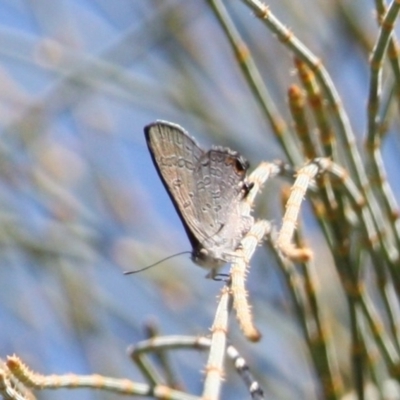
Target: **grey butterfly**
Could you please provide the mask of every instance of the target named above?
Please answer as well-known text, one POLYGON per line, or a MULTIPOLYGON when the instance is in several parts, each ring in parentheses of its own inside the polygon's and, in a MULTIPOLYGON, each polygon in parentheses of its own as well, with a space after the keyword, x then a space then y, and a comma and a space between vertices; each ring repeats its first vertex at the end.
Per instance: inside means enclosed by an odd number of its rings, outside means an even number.
POLYGON ((211 276, 214 276, 216 270, 224 264, 233 260, 233 253, 238 247, 242 238, 250 229, 253 224, 253 218, 242 211, 242 203, 253 186, 246 181, 246 172, 249 166, 248 162, 238 153, 227 148, 216 146, 205 152, 188 134, 181 126, 165 121, 157 121, 144 128, 146 140, 154 164, 164 186, 168 193, 185 229, 193 249, 191 258, 196 264, 211 269, 211 276))

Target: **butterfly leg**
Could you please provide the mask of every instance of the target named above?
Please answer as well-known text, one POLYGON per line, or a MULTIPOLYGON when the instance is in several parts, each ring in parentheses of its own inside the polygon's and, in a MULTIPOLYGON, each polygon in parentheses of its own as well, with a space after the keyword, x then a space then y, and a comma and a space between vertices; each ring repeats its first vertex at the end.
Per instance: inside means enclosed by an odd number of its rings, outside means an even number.
MULTIPOLYGON (((215 281, 222 281, 226 283, 228 283, 230 280, 230 274, 224 273, 216 273, 218 274, 214 274, 211 278, 215 281)), ((208 278, 208 275, 207 276, 208 278)))

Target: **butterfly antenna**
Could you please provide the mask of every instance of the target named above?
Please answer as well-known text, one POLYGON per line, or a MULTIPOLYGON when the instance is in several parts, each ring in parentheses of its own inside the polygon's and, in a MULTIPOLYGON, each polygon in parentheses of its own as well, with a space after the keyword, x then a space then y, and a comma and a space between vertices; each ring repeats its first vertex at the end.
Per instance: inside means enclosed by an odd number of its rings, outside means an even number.
POLYGON ((153 267, 163 262, 175 257, 185 254, 189 254, 192 252, 188 251, 184 251, 167 257, 151 265, 150 265, 138 270, 126 271, 123 272, 124 275, 126 275, 138 273, 144 271, 153 267))

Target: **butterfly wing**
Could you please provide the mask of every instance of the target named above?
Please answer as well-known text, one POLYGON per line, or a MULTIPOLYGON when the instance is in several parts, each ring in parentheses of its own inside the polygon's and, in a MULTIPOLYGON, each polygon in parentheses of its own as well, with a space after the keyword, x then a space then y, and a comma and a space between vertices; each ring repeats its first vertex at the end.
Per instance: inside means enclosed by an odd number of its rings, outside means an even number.
POLYGON ((197 183, 197 190, 194 202, 197 214, 196 219, 202 222, 201 226, 202 246, 208 250, 208 259, 219 259, 226 262, 229 255, 235 251, 241 240, 251 227, 253 219, 250 215, 243 215, 241 204, 249 189, 246 180, 246 172, 249 166, 248 162, 238 153, 227 148, 219 147, 214 147, 201 157, 198 167, 193 174, 197 183))
POLYGON ((181 220, 193 248, 197 248, 203 238, 199 226, 198 216, 194 202, 196 190, 196 182, 193 175, 199 161, 205 153, 199 146, 194 139, 190 137, 186 131, 178 125, 163 121, 157 121, 144 128, 147 144, 156 169, 161 180, 181 220))
POLYGON ((203 151, 184 129, 177 125, 164 121, 158 121, 145 127, 145 135, 153 162, 162 181, 181 220, 193 248, 192 259, 198 264, 215 269, 229 260, 229 256, 235 251, 241 240, 250 228, 253 221, 251 216, 242 214, 241 202, 248 192, 249 188, 245 180, 248 163, 241 155, 227 148, 214 147, 207 152, 203 151))

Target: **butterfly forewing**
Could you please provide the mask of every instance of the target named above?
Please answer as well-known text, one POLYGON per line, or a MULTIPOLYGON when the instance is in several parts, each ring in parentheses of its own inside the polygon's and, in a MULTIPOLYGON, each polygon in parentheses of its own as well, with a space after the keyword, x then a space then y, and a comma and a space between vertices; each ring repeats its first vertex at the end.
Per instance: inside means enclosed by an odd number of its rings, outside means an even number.
POLYGON ((147 142, 154 164, 161 179, 179 215, 187 233, 192 246, 198 245, 199 239, 194 232, 197 231, 197 221, 196 208, 193 203, 194 197, 196 190, 196 183, 193 178, 193 174, 197 166, 200 159, 204 153, 193 138, 191 138, 180 126, 167 122, 159 121, 145 127, 145 133, 147 142))

